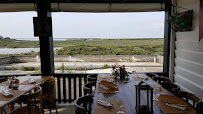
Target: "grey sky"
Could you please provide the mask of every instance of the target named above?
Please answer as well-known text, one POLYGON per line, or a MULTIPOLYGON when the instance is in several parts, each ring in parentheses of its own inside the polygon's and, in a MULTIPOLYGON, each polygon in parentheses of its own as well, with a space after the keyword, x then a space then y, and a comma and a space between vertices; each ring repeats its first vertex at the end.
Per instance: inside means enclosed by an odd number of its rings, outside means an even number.
MULTIPOLYGON (((163 38, 164 34, 164 12, 160 12, 130 13, 74 13, 60 12, 58 13, 52 13, 53 23, 53 37, 56 38, 163 38)), ((33 31, 33 24, 32 17, 37 16, 37 12, 19 12, 17 13, 0 13, 0 35, 5 37, 18 38, 34 38, 33 31)))

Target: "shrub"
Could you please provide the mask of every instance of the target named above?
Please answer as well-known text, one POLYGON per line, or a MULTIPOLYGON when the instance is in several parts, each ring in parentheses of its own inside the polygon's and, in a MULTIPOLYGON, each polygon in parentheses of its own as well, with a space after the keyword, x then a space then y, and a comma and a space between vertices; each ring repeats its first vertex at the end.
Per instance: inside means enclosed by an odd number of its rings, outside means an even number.
POLYGON ((16 68, 14 67, 5 67, 5 70, 16 70, 16 68))
POLYGON ((63 73, 65 72, 65 68, 64 63, 62 63, 61 70, 62 74, 63 73))
POLYGON ((106 64, 101 68, 103 69, 112 68, 107 64, 106 64))
POLYGON ((32 71, 36 69, 33 67, 27 66, 29 67, 23 66, 21 69, 21 70, 26 71, 32 71))

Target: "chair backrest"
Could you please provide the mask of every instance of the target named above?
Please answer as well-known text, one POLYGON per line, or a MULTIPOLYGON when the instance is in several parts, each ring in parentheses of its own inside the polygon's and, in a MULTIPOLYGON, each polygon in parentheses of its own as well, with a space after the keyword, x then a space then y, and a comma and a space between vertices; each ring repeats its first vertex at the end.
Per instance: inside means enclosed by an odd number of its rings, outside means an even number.
POLYGON ((189 104, 198 112, 202 112, 203 110, 201 98, 196 95, 195 94, 184 91, 179 91, 178 94, 178 96, 184 100, 189 104))
POLYGON ((87 78, 88 82, 92 82, 92 81, 96 82, 97 80, 97 78, 98 74, 90 74, 92 75, 87 75, 87 78))
POLYGON ((30 113, 41 114, 42 112, 42 88, 39 86, 38 86, 33 90, 36 90, 32 93, 30 92, 20 96, 19 98, 19 102, 20 101, 26 104, 27 104, 27 108, 23 108, 21 104, 21 107, 17 109, 10 113, 13 114, 17 114, 21 113, 22 110, 24 112, 22 113, 32 114, 30 113))
POLYGON ((151 73, 147 73, 145 74, 151 78, 153 78, 155 76, 159 76, 157 74, 151 73))
POLYGON ((91 95, 87 95, 80 97, 74 101, 75 109, 75 114, 87 114, 85 113, 91 114, 91 110, 92 110, 91 106, 93 102, 93 96, 91 95))
POLYGON ((29 114, 31 114, 31 113, 30 110, 31 112, 31 107, 29 106, 34 106, 38 108, 35 108, 35 112, 37 112, 41 113, 42 109, 42 88, 39 86, 38 86, 34 89, 36 90, 32 93, 28 93, 24 95, 27 96, 28 100, 27 101, 28 110, 29 114))
POLYGON ((3 81, 7 81, 7 78, 3 78, 5 77, 1 78, 0 79, 0 83, 5 82, 3 81))
POLYGON ((163 84, 161 83, 168 82, 172 82, 169 78, 161 76, 156 76, 152 78, 153 80, 157 82, 161 85, 163 84))
POLYGON ((85 84, 84 85, 83 87, 84 91, 84 95, 91 94, 93 94, 92 90, 93 92, 93 87, 97 86, 96 85, 96 82, 92 81, 94 82, 89 82, 85 84))
POLYGON ((162 84, 162 88, 163 87, 172 93, 177 96, 179 91, 180 91, 180 86, 178 86, 178 85, 171 82, 163 82, 162 84))

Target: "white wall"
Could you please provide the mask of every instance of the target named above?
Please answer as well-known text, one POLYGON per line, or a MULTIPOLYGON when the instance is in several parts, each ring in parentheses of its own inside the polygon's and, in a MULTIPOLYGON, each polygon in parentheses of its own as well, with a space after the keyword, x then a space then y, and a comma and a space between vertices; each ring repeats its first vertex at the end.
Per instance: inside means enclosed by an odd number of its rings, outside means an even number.
MULTIPOLYGON (((181 86, 181 89, 194 93, 202 97, 203 99, 203 38, 200 42, 199 39, 199 7, 200 9, 199 3, 200 5, 199 0, 177 0, 177 5, 180 7, 188 8, 189 9, 193 9, 193 30, 188 32, 178 32, 174 33, 176 38, 174 43, 175 47, 173 53, 174 51, 174 58, 175 56, 174 63, 174 69, 170 71, 174 71, 174 76, 173 78, 175 82, 176 83, 181 86)), ((186 10, 178 8, 176 11, 181 12, 186 10)), ((174 38, 173 36, 172 39, 174 38)))

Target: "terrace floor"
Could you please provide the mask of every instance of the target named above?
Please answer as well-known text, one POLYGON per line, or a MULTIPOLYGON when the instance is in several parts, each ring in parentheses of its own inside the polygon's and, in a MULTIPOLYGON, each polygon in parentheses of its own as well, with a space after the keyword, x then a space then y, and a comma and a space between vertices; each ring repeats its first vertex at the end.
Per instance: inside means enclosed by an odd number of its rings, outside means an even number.
MULTIPOLYGON (((75 109, 74 111, 75 107, 74 109, 74 104, 57 104, 57 108, 58 114, 75 114, 75 109)), ((45 109, 45 114, 50 114, 48 109, 45 109)), ((56 113, 55 109, 52 109, 52 114, 56 114, 56 113)), ((7 113, 8 114, 9 110, 7 106, 5 109, 7 113)), ((17 106, 16 108, 18 108, 17 106)))

